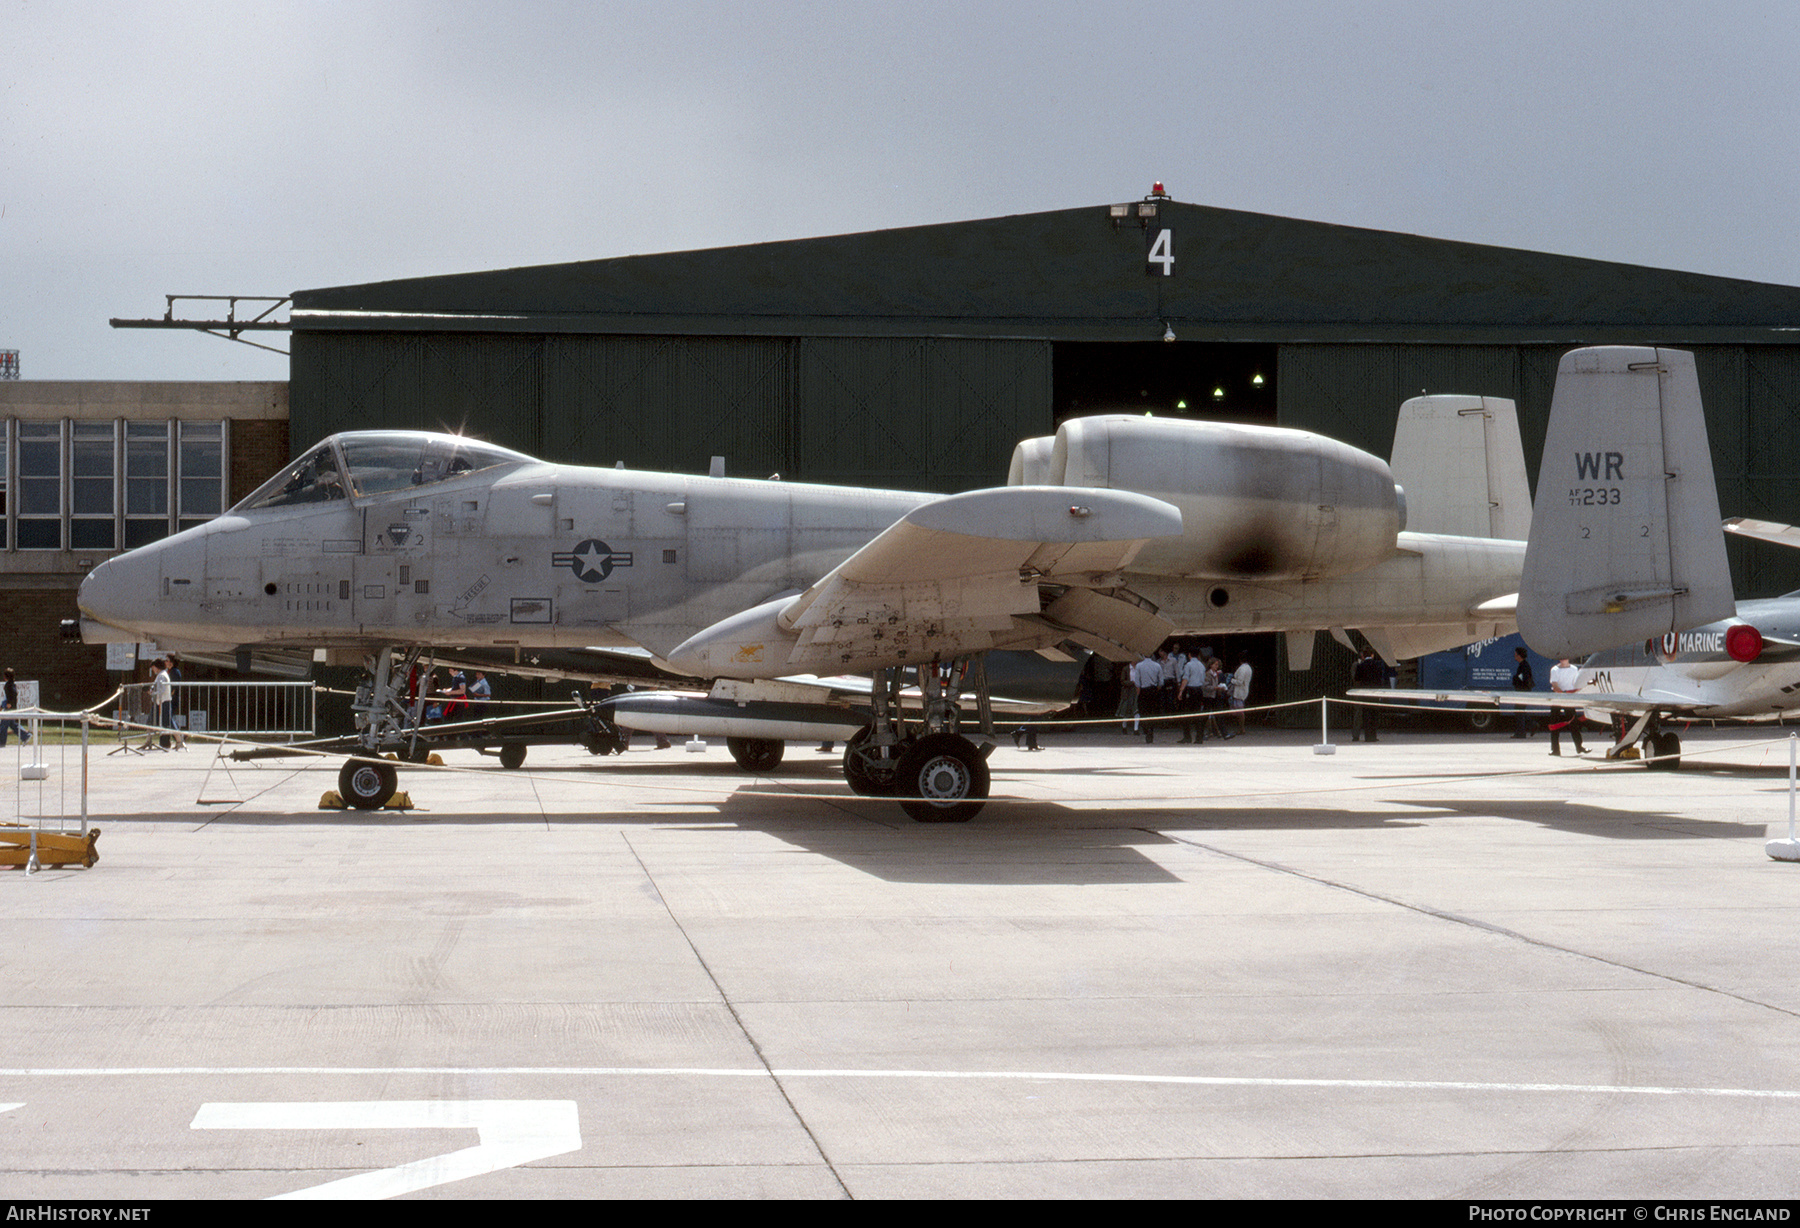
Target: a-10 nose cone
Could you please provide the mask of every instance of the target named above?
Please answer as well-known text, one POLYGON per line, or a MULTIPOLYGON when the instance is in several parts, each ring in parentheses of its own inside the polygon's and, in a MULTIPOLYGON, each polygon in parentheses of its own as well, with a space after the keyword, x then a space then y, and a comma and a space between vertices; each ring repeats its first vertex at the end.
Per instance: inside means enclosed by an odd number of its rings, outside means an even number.
POLYGON ((103 562, 85 577, 77 593, 77 603, 82 615, 82 639, 89 643, 148 641, 163 638, 219 638, 195 635, 196 599, 204 581, 204 546, 194 529, 103 562))
POLYGON ((78 590, 77 604, 84 621, 83 636, 89 642, 97 642, 94 637, 95 628, 85 624, 100 624, 104 628, 130 630, 135 622, 147 612, 156 592, 157 568, 153 565, 147 568, 137 551, 101 563, 84 578, 78 590))

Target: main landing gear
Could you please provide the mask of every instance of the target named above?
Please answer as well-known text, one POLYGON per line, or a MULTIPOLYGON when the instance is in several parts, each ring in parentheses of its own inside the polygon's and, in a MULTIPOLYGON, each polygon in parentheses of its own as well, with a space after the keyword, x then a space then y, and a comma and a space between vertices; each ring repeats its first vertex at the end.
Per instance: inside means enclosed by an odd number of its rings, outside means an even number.
POLYGON ((1607 758, 1617 758, 1625 748, 1638 745, 1645 765, 1649 770, 1676 770, 1680 765, 1681 741, 1675 730, 1666 730, 1661 727, 1659 714, 1653 710, 1646 713, 1626 732, 1622 733, 1606 754, 1607 758))
POLYGON ((403 701, 407 683, 417 665, 422 649, 411 649, 396 656, 396 650, 384 647, 369 663, 369 675, 359 685, 351 706, 360 751, 347 760, 340 771, 338 792, 347 805, 362 810, 379 810, 391 799, 397 789, 397 774, 392 762, 379 756, 382 750, 394 750, 405 762, 423 762, 427 747, 419 741, 418 732, 426 699, 423 682, 409 704, 403 701))
POLYGON ((983 657, 979 655, 948 667, 935 662, 919 667, 923 712, 919 725, 909 726, 902 717, 898 703, 903 670, 897 667, 874 671, 871 696, 872 722, 848 741, 844 758, 844 774, 853 791, 865 796, 892 796, 918 822, 966 822, 980 811, 990 791, 990 777, 986 757, 993 747, 992 715, 983 657), (984 744, 978 745, 957 731, 961 714, 956 701, 965 686, 974 692, 984 744))

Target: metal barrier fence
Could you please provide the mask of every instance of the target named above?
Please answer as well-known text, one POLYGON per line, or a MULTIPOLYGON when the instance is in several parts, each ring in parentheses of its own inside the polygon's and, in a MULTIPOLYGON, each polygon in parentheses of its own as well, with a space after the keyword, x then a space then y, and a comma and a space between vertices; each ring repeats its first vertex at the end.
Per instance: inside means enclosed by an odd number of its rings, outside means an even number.
MULTIPOLYGON (((171 690, 175 728, 190 734, 211 734, 292 740, 312 737, 315 733, 316 708, 313 683, 306 681, 210 681, 173 683, 171 690)), ((143 725, 162 725, 150 696, 152 683, 134 683, 122 687, 114 715, 120 720, 143 725)))
POLYGON ((0 722, 0 867, 23 868, 28 876, 45 867, 91 867, 97 860, 95 846, 98 830, 89 827, 88 781, 91 715, 86 713, 53 713, 31 708, 5 712, 0 722))

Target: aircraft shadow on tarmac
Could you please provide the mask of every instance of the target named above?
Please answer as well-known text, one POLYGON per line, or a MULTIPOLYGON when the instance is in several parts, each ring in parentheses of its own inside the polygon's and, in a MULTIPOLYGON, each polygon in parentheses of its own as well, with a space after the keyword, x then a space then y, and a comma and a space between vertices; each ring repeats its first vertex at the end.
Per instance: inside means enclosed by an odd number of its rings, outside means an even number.
POLYGON ((1437 816, 1486 817, 1527 821, 1559 831, 1617 839, 1652 840, 1677 839, 1764 839, 1767 822, 1746 823, 1707 819, 1652 809, 1639 811, 1564 801, 1503 798, 1490 800, 1470 799, 1420 802, 1419 819, 1437 816))
MULTIPOLYGON (((856 796, 839 780, 835 755, 797 756, 772 775, 749 776, 721 757, 704 760, 678 752, 668 756, 543 765, 516 774, 495 769, 488 778, 592 779, 603 789, 606 778, 630 777, 651 791, 624 805, 600 789, 577 810, 565 799, 543 807, 523 789, 516 810, 435 810, 431 773, 411 770, 401 780, 419 806, 410 811, 320 811, 310 806, 315 773, 303 773, 282 785, 265 779, 212 779, 207 791, 217 800, 249 798, 248 807, 228 803, 111 819, 110 824, 253 828, 321 825, 365 832, 404 824, 452 827, 571 827, 593 824, 760 832, 884 880, 900 882, 1063 885, 1179 881, 1149 850, 1180 842, 1173 834, 1411 828, 1439 818, 1498 818, 1604 839, 1761 839, 1768 824, 1709 820, 1658 809, 1640 811, 1559 800, 1386 798, 1372 792, 1362 810, 1312 805, 1246 806, 1227 796, 1167 796, 1142 804, 1120 799, 1109 804, 995 797, 971 824, 915 824, 891 799, 856 796)), ((1008 762, 1003 775, 1026 781, 1068 773, 1008 762)), ((1783 766, 1717 769, 1729 775, 1786 781, 1783 766)), ((1120 774, 1146 775, 1140 765, 1115 769, 1120 774)), ((1393 776, 1416 786, 1419 774, 1393 776)), ((110 819, 96 815, 94 825, 106 828, 110 819)))

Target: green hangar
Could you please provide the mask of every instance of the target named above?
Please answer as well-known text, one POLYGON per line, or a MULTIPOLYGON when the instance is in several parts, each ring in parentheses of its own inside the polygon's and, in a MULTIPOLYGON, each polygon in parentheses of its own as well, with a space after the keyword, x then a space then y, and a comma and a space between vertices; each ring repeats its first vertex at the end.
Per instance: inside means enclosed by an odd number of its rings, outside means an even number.
MULTIPOLYGON (((1511 397, 1518 403, 1528 464, 1535 472, 1556 364, 1562 351, 1591 343, 1666 344, 1696 351, 1724 512, 1800 522, 1800 289, 1254 214, 1178 202, 1159 192, 1123 203, 887 231, 309 290, 293 295, 289 435, 296 450, 333 431, 376 425, 465 431, 556 461, 700 472, 718 455, 734 475, 949 491, 1003 483, 1013 444, 1075 415, 1120 410, 1261 422, 1318 431, 1386 457, 1397 404, 1424 391, 1511 397)), ((1740 595, 1765 595, 1800 586, 1800 561, 1771 548, 1732 543, 1740 595)))

